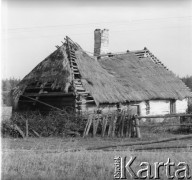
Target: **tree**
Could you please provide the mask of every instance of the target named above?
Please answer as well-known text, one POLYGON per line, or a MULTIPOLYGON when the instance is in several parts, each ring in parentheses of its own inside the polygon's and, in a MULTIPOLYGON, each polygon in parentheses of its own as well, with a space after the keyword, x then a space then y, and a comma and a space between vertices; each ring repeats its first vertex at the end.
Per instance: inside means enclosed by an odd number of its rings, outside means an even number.
POLYGON ((188 86, 191 90, 192 92, 192 76, 187 76, 180 79, 187 85, 185 86, 188 86))
POLYGON ((15 87, 16 87, 16 86, 20 81, 20 79, 10 78, 8 79, 6 79, 2 80, 2 90, 5 91, 9 91, 15 87))

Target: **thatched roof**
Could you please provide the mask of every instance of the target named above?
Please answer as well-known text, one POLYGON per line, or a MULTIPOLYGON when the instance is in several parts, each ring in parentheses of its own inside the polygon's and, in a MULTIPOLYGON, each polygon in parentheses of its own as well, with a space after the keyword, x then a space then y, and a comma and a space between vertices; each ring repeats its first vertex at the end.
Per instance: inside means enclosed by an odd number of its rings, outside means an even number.
MULTIPOLYGON (((75 50, 76 62, 81 76, 81 80, 84 87, 93 97, 96 103, 114 103, 132 101, 140 101, 154 99, 183 99, 187 97, 192 97, 192 94, 182 81, 171 72, 159 64, 154 63, 150 58, 145 58, 139 59, 133 52, 128 52, 124 54, 104 57, 98 60, 90 56, 78 46, 75 50)), ((33 82, 38 81, 45 83, 52 80, 54 87, 59 86, 64 90, 67 84, 72 82, 68 57, 66 50, 66 44, 64 44, 39 64, 20 82, 19 87, 25 86, 25 87, 33 82)))
POLYGON ((77 51, 76 54, 78 67, 82 77, 82 82, 86 90, 90 92, 94 99, 97 103, 109 103, 126 102, 126 100, 130 99, 131 95, 131 93, 129 93, 128 89, 119 83, 117 79, 103 68, 101 66, 98 61, 91 57, 86 54, 85 52, 81 51, 77 51))
POLYGON ((37 82, 41 83, 42 84, 46 84, 47 82, 51 82, 52 84, 52 89, 60 87, 64 90, 66 85, 66 83, 70 83, 71 82, 70 69, 66 52, 66 47, 67 46, 63 45, 60 47, 46 58, 35 67, 29 74, 25 76, 19 84, 20 87, 26 87, 31 84, 37 82))
POLYGON ((182 81, 177 77, 170 71, 160 64, 154 63, 149 57, 140 59, 133 53, 130 52, 125 54, 119 55, 112 57, 103 58, 103 59, 99 61, 100 65, 111 74, 113 74, 120 84, 124 86, 129 92, 133 92, 131 96, 131 101, 135 99, 145 100, 154 99, 182 99, 189 96, 192 96, 192 94, 182 81))
POLYGON ((166 70, 163 66, 156 64, 149 58, 139 59, 135 54, 130 52, 120 55, 116 55, 112 57, 105 57, 99 60, 96 60, 88 55, 82 51, 76 52, 78 65, 80 70, 85 88, 90 91, 95 100, 100 103, 106 103, 108 102, 113 103, 129 101, 140 101, 152 99, 181 99, 192 96, 191 92, 188 89, 182 81, 178 78, 170 71, 166 70))

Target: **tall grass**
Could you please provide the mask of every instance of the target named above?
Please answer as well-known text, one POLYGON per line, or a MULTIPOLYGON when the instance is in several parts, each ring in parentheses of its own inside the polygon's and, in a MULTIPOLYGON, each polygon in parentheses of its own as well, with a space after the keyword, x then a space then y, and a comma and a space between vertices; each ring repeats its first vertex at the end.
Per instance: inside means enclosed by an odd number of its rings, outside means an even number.
MULTIPOLYGON (((179 161, 183 161, 187 163, 192 168, 192 153, 188 152, 184 153, 164 152, 137 152, 139 153, 129 151, 119 152, 111 151, 113 152, 104 152, 100 151, 94 152, 82 151, 73 153, 71 152, 65 153, 61 151, 57 153, 53 152, 26 150, 21 150, 17 151, 7 151, 3 152, 3 158, 2 175, 3 179, 63 179, 67 179, 92 180, 96 179, 103 180, 113 179, 114 169, 114 156, 127 156, 129 160, 130 156, 137 156, 137 158, 133 165, 133 169, 137 169, 137 167, 141 162, 146 161, 152 164, 155 162, 167 162, 167 158, 169 158, 177 164, 179 161)), ((166 179, 165 173, 165 169, 161 169, 160 175, 161 179, 166 179)), ((130 177, 127 178, 130 179, 130 177)))

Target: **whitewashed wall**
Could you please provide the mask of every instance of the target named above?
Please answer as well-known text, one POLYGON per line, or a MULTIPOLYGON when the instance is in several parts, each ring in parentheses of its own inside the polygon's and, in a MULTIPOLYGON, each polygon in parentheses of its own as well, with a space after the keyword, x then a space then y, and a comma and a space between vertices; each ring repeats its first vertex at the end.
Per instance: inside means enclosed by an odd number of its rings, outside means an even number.
MULTIPOLYGON (((151 100, 150 102, 149 100, 150 109, 150 113, 148 115, 160 115, 169 114, 170 112, 170 101, 168 100, 151 100)), ((176 100, 176 113, 186 113, 186 111, 188 107, 188 102, 187 97, 186 99, 180 100, 176 100)), ((142 102, 138 105, 140 105, 140 109, 141 115, 147 115, 146 113, 146 106, 145 102, 142 102)))
MULTIPOLYGON (((148 115, 160 115, 169 114, 170 112, 170 101, 168 100, 151 100, 150 102, 149 100, 150 112, 148 115)), ((140 111, 141 115, 147 115, 146 112, 146 106, 145 102, 141 102, 140 105, 140 111)))
POLYGON ((188 99, 186 98, 187 99, 180 100, 176 100, 176 113, 186 113, 186 111, 188 107, 188 99))
POLYGON ((147 115, 146 112, 146 106, 145 102, 141 102, 139 105, 140 109, 140 115, 144 116, 147 115))
POLYGON ((169 114, 170 112, 170 101, 168 100, 151 100, 150 102, 149 100, 150 108, 150 115, 156 115, 161 114, 161 115, 165 114, 169 114))

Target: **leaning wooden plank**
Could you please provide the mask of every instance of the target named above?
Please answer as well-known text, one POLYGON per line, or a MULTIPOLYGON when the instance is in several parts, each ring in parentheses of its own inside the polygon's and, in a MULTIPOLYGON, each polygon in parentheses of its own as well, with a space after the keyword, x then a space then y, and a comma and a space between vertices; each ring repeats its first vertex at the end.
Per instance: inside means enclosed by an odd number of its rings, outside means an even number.
POLYGON ((88 129, 89 129, 91 119, 88 119, 88 125, 85 131, 85 133, 84 137, 88 135, 89 131, 88 129))
POLYGON ((99 122, 99 118, 98 115, 96 119, 95 117, 93 121, 94 121, 93 125, 94 123, 93 128, 93 135, 95 138, 95 134, 96 135, 99 122))
POLYGON ((37 137, 41 137, 39 133, 36 132, 36 131, 32 129, 32 131, 37 137))
POLYGON ((92 120, 93 124, 93 136, 94 138, 96 131, 95 133, 96 123, 96 118, 95 118, 92 120))
POLYGON ((130 115, 128 117, 128 137, 131 138, 132 128, 132 119, 130 115))
POLYGON ((39 100, 37 100, 33 98, 27 96, 21 95, 21 96, 25 97, 34 101, 36 101, 42 104, 44 104, 44 105, 49 107, 60 111, 64 112, 66 111, 62 111, 64 110, 58 108, 46 103, 39 100))
POLYGON ((90 128, 94 118, 94 116, 90 116, 89 121, 89 122, 85 136, 86 135, 87 136, 89 132, 90 128))
POLYGON ((88 129, 90 125, 91 121, 91 119, 92 118, 88 117, 87 123, 83 137, 87 136, 88 134, 89 129, 88 131, 88 129))
POLYGON ((112 126, 112 122, 113 118, 111 117, 110 116, 109 122, 108 135, 109 136, 111 136, 112 126))
POLYGON ((91 123, 89 121, 91 120, 88 118, 86 125, 84 130, 83 137, 85 137, 89 123, 91 123))
POLYGON ((116 123, 117 119, 117 115, 116 114, 113 116, 112 127, 112 137, 115 137, 116 123))
POLYGON ((97 116, 96 127, 96 134, 97 132, 98 126, 100 122, 101 117, 99 115, 97 116))
POLYGON ((104 115, 101 121, 102 121, 102 131, 101 134, 103 138, 104 136, 104 127, 105 121, 105 117, 104 115))
POLYGON ((132 115, 131 120, 131 137, 134 138, 136 137, 136 126, 135 119, 132 115))
POLYGON ((17 131, 18 131, 23 138, 25 138, 25 135, 23 131, 15 124, 14 123, 13 128, 17 131))
POLYGON ((26 117, 26 138, 28 138, 29 130, 28 119, 26 117))
POLYGON ((108 119, 108 116, 106 116, 103 118, 103 122, 102 133, 102 137, 106 136, 105 135, 106 128, 108 119))
POLYGON ((125 137, 128 137, 129 129, 128 115, 125 113, 125 121, 124 119, 125 123, 125 137))
POLYGON ((122 119, 122 113, 118 113, 117 116, 117 137, 120 137, 121 135, 122 119))
POLYGON ((124 135, 124 131, 125 119, 125 112, 122 112, 121 119, 121 137, 125 136, 124 135))
POLYGON ((136 130, 136 134, 137 138, 141 138, 141 136, 139 124, 139 119, 137 117, 135 120, 136 128, 135 126, 136 130))

